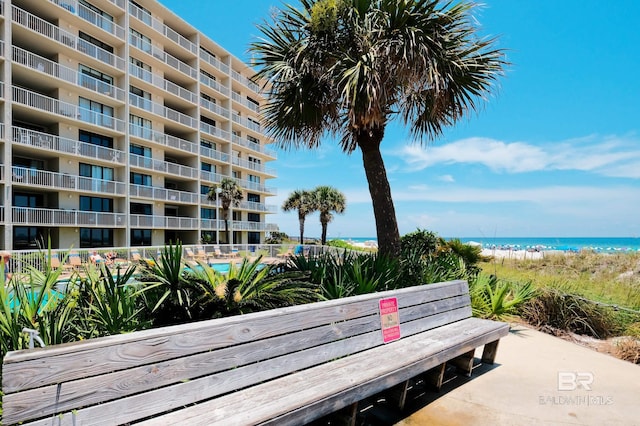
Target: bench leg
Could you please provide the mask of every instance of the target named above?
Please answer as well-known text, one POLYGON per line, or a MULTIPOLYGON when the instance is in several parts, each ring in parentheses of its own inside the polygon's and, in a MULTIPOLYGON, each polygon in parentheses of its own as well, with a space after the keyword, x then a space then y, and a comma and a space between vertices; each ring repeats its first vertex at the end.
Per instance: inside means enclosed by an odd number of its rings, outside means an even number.
POLYGON ((438 366, 427 371, 424 375, 425 384, 426 383, 431 385, 439 392, 442 386, 446 365, 446 363, 443 363, 438 366))
POLYGON ((406 403, 407 394, 410 388, 410 379, 394 387, 394 388, 390 393, 390 397, 397 402, 398 407, 400 411, 403 411, 406 403))
POLYGON ((474 355, 475 353, 475 349, 472 350, 453 359, 449 363, 454 366, 460 371, 466 374, 467 377, 470 377, 472 372, 474 355))
POLYGON ((350 410, 350 416, 348 424, 350 426, 355 426, 356 424, 356 419, 358 412, 358 402, 356 402, 351 405, 350 410))
POLYGON ((494 362, 497 351, 499 340, 496 340, 496 341, 489 343, 484 346, 482 358, 481 357, 482 363, 490 364, 493 364, 494 362))

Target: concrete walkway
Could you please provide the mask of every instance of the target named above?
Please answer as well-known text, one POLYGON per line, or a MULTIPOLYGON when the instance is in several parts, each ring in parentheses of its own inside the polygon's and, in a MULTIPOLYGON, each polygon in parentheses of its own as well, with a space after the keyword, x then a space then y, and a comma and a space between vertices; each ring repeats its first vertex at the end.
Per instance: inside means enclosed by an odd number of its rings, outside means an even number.
POLYGON ((640 366, 632 364, 561 339, 517 325, 508 336, 500 341, 495 366, 477 366, 471 379, 457 377, 445 385, 440 394, 424 394, 426 405, 396 425, 401 426, 446 425, 566 425, 640 425, 640 366))

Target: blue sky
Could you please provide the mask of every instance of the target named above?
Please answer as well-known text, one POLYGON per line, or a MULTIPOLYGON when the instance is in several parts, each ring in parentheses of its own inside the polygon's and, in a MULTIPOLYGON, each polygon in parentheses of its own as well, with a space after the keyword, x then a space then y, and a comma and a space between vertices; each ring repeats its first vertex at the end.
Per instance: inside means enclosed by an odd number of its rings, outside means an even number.
MULTIPOLYGON (((475 13, 483 35, 499 36, 498 46, 507 49, 510 65, 496 92, 473 116, 450 129, 439 139, 421 144, 411 140, 403 127, 392 124, 387 129, 382 147, 401 235, 419 228, 432 230, 445 237, 505 237, 640 236, 640 33, 637 29, 640 1, 632 0, 605 2, 598 0, 484 0, 484 6, 475 13)), ((267 184, 278 189, 278 196, 267 201, 280 206, 291 191, 330 184, 343 192, 348 200, 345 214, 336 216, 328 228, 328 238, 376 236, 375 222, 359 151, 348 157, 329 139, 318 151, 278 151, 278 159, 273 165, 279 177, 267 184)), ((280 1, 256 0, 160 0, 165 5, 237 57, 247 60, 247 45, 259 36, 255 24, 261 22, 280 1)), ((281 212, 267 219, 294 237, 298 232, 297 214, 281 212)), ((307 219, 305 235, 321 235, 317 213, 307 219)))

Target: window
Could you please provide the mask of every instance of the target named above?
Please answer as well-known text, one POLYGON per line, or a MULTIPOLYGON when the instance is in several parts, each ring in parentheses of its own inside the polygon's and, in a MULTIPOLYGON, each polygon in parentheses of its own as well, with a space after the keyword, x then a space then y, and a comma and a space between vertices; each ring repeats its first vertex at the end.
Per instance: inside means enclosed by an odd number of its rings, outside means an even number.
POLYGON ((260 222, 260 215, 257 213, 248 213, 247 218, 248 221, 251 222, 260 222))
POLYGON ((83 163, 79 163, 79 175, 85 177, 89 177, 91 178, 112 181, 114 180, 114 169, 112 168, 105 167, 83 163))
POLYGON ((259 139, 256 138, 252 136, 248 135, 247 134, 247 139, 251 142, 258 144, 260 143, 259 139))
POLYGON ((232 171, 232 177, 235 179, 241 179, 242 177, 241 172, 237 171, 232 171))
POLYGON ((113 127, 114 108, 86 98, 79 97, 79 118, 83 121, 107 127, 113 127))
POLYGON ((257 107, 259 106, 259 102, 255 100, 248 96, 246 97, 248 98, 246 98, 248 102, 249 102, 257 107))
POLYGON ((152 25, 152 16, 149 10, 143 7, 134 1, 130 0, 130 4, 136 7, 135 8, 133 15, 145 23, 150 26, 152 25))
POLYGON ((130 132, 135 136, 146 139, 152 140, 153 138, 152 124, 151 120, 145 119, 141 117, 131 114, 129 119, 130 125, 130 132))
POLYGON ((150 204, 136 203, 131 203, 130 206, 130 214, 143 215, 152 215, 152 205, 150 204))
POLYGON ((81 32, 79 32, 79 38, 88 42, 95 46, 96 46, 110 53, 113 53, 114 51, 113 47, 103 42, 98 39, 91 36, 85 33, 81 32))
POLYGON ((44 199, 43 194, 35 194, 27 193, 17 192, 13 194, 13 207, 21 207, 38 208, 44 206, 44 199))
POLYGON ((215 209, 203 208, 201 210, 201 218, 204 219, 216 219, 216 211, 215 209))
MULTIPOLYGON (((152 67, 141 60, 138 59, 133 57, 130 57, 130 63, 137 67, 146 71, 150 73, 152 72, 152 67)), ((139 77, 141 76, 137 75, 135 76, 139 77)))
POLYGON ((148 158, 151 158, 152 156, 151 148, 140 145, 135 144, 131 144, 130 147, 130 153, 148 158))
POLYGON ((151 236, 152 234, 152 229, 131 229, 131 246, 150 246, 152 242, 151 236))
POLYGON ((201 169, 202 171, 213 172, 215 173, 216 170, 215 169, 216 166, 208 163, 202 162, 201 165, 201 169))
POLYGON ((80 75, 80 84, 87 87, 84 83, 83 76, 89 76, 108 84, 113 85, 115 79, 111 76, 95 69, 88 67, 80 63, 78 68, 80 75))
POLYGON ((96 7, 89 3, 85 0, 79 0, 79 4, 85 8, 79 6, 78 15, 88 21, 93 23, 109 32, 112 32, 114 18, 109 14, 96 7), (94 16, 98 16, 97 20, 94 16))
POLYGON ((214 104, 216 104, 216 99, 204 93, 201 93, 201 98, 205 100, 214 104))
POLYGON ((142 174, 140 173, 130 172, 130 183, 138 185, 147 186, 151 186, 152 184, 152 179, 150 175, 142 174))
POLYGON ((79 141, 95 145, 109 148, 113 148, 113 138, 81 130, 79 132, 79 141))
POLYGON ((211 126, 216 127, 216 121, 207 117, 201 116, 200 119, 202 123, 208 124, 211 126))
POLYGON ((93 228, 80 228, 80 247, 83 248, 112 247, 114 246, 113 241, 114 241, 113 237, 114 233, 113 229, 93 228))
POLYGON ((209 50, 202 47, 199 48, 205 53, 214 58, 217 56, 210 51, 209 50))
POLYGON ((38 247, 36 242, 46 242, 47 240, 48 228, 31 227, 17 226, 13 228, 13 249, 17 250, 26 249, 33 249, 38 247))
POLYGON ((215 143, 205 140, 201 140, 200 144, 201 146, 207 148, 216 150, 215 149, 215 143))
POLYGON ((248 232, 248 244, 260 244, 260 233, 256 232, 248 232))
POLYGON ((80 196, 79 210, 83 211, 102 212, 106 212, 113 213, 113 199, 96 197, 84 196, 80 196))
POLYGON ((136 96, 130 97, 131 104, 137 107, 144 109, 148 111, 153 111, 151 99, 151 93, 145 91, 141 89, 134 86, 130 86, 130 93, 136 96))
POLYGON ((13 160, 13 166, 27 168, 33 170, 43 170, 45 169, 44 165, 44 161, 40 160, 20 157, 15 157, 13 160))
POLYGON ((201 185, 200 188, 200 194, 203 195, 208 195, 209 191, 210 191, 210 187, 206 185, 201 185))
POLYGON ((201 74, 210 79, 214 81, 216 80, 216 77, 213 75, 203 70, 200 70, 201 74))
POLYGON ((251 175, 252 174, 248 175, 248 180, 251 182, 256 183, 260 183, 261 180, 259 176, 251 175))
POLYGON ((152 54, 152 48, 151 39, 148 37, 132 28, 130 28, 130 43, 141 50, 147 53, 152 54))
POLYGON ((251 202, 255 202, 259 203, 260 201, 260 195, 252 193, 247 193, 247 201, 251 202))

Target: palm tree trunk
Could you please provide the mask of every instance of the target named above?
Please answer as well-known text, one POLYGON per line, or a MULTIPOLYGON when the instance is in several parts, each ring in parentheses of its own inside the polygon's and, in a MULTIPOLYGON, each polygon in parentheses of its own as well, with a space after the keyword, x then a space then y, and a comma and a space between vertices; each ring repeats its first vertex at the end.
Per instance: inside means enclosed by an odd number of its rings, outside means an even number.
POLYGON ((304 226, 305 220, 304 216, 299 216, 299 220, 300 238, 300 243, 301 245, 304 244, 304 226))
POLYGON ((327 224, 326 222, 322 222, 321 225, 322 230, 321 237, 321 244, 322 246, 326 245, 327 226, 327 224))
POLYGON ((379 147, 385 130, 381 130, 377 132, 360 132, 358 143, 362 151, 364 167, 372 200, 380 254, 395 258, 400 256, 400 238, 395 211, 385 167, 379 147))
POLYGON ((228 210, 223 210, 225 224, 225 228, 226 244, 230 244, 230 238, 228 222, 228 210))

